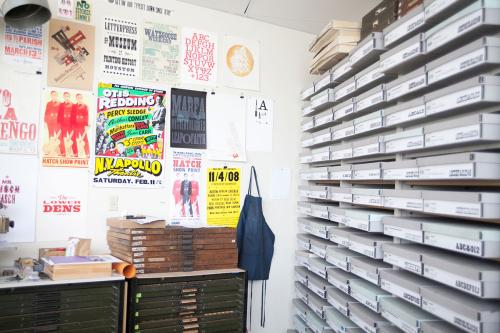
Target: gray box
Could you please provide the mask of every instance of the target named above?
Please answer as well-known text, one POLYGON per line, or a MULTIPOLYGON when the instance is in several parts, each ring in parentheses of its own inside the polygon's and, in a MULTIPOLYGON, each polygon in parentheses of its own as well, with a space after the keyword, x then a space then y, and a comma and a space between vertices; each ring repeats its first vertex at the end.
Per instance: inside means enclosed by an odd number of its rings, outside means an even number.
POLYGON ((352 196, 353 194, 352 202, 356 204, 372 206, 377 207, 383 207, 383 199, 381 189, 365 188, 352 188, 352 196))
POLYGON ((311 203, 311 214, 309 214, 313 217, 320 218, 327 220, 329 219, 328 208, 331 205, 325 204, 315 203, 311 203))
POLYGON ((382 271, 387 270, 391 270, 392 266, 385 263, 381 261, 365 257, 355 257, 350 260, 351 273, 352 273, 359 277, 376 285, 380 286, 380 275, 382 271))
POLYGON ((350 236, 349 243, 349 249, 356 252, 364 255, 374 259, 383 259, 384 255, 382 247, 382 244, 391 242, 394 240, 390 237, 384 235, 372 234, 356 234, 350 236))
POLYGON ((314 82, 315 92, 316 94, 324 90, 324 89, 332 87, 335 83, 336 82, 332 79, 332 75, 331 71, 329 71, 316 81, 314 82))
POLYGON ((299 185, 299 195, 302 197, 308 198, 321 199, 325 200, 327 197, 327 188, 326 186, 314 185, 299 185))
POLYGON ((454 326, 451 325, 443 321, 429 321, 427 322, 423 322, 421 326, 421 329, 422 333, 444 333, 442 332, 451 333, 463 333, 463 331, 454 326))
POLYGON ((381 327, 390 326, 392 325, 388 320, 384 318, 379 314, 368 309, 365 305, 361 304, 353 304, 350 308, 350 319, 356 324, 360 327, 366 332, 373 333, 378 333, 378 331, 381 327))
POLYGON ((354 132, 356 135, 368 132, 383 128, 384 110, 380 110, 368 114, 364 116, 354 119, 354 132))
POLYGON ((421 301, 420 290, 422 286, 431 286, 438 285, 438 283, 406 271, 400 270, 385 270, 380 273, 381 288, 394 295, 410 303, 420 307, 421 305, 421 301))
POLYGON ((384 112, 384 123, 386 127, 389 127, 405 123, 407 123, 424 118, 426 114, 425 103, 424 97, 417 97, 417 98, 410 100, 406 102, 399 103, 393 106, 386 108, 384 112))
POLYGON ((394 298, 385 298, 380 301, 381 309, 381 315, 400 328, 406 332, 413 332, 422 333, 421 326, 423 322, 432 321, 443 321, 414 305, 412 305, 400 299, 394 298))
POLYGON ((349 55, 349 60, 351 67, 356 68, 361 68, 377 60, 379 55, 386 50, 385 49, 383 43, 383 34, 380 32, 372 32, 368 36, 358 43, 358 45, 353 49, 351 51, 349 55))
POLYGON ((368 232, 383 232, 382 218, 388 215, 388 213, 380 211, 363 209, 345 209, 345 219, 343 219, 343 222, 346 226, 362 230, 368 232))
POLYGON ((349 246, 349 236, 352 234, 359 234, 364 233, 361 231, 356 229, 350 228, 338 228, 334 233, 330 235, 330 241, 342 246, 347 247, 349 246))
POLYGON ((304 132, 311 130, 314 126, 314 118, 312 117, 305 117, 307 118, 303 118, 301 122, 301 130, 304 132))
POLYGON ((343 314, 338 311, 332 307, 326 310, 326 320, 329 325, 335 332, 350 333, 365 333, 358 325, 353 322, 343 314))
POLYGON ((330 142, 332 141, 332 132, 331 128, 328 128, 312 133, 313 143, 313 145, 318 145, 330 142))
POLYGON ((300 249, 308 251, 310 250, 310 236, 307 234, 297 234, 297 242, 300 249))
POLYGON ((326 247, 332 245, 332 243, 328 240, 314 237, 316 238, 310 238, 310 251, 315 254, 322 258, 325 258, 326 254, 326 247))
POLYGON ((421 275, 423 274, 424 266, 423 259, 424 255, 433 256, 439 256, 444 252, 442 251, 417 244, 401 244, 387 243, 383 244, 384 258, 383 256, 384 261, 390 264, 412 272, 421 275))
POLYGON ((404 217, 388 216, 383 218, 384 230, 384 234, 395 237, 412 241, 412 242, 423 243, 423 236, 422 223, 420 219, 421 218, 404 217))
POLYGON ((334 88, 334 91, 335 101, 340 102, 346 99, 350 96, 352 96, 356 89, 356 85, 354 77, 351 78, 338 85, 334 88))
POLYGON ((352 174, 351 165, 347 164, 345 165, 330 167, 328 168, 329 172, 329 180, 351 180, 352 178, 352 174))
POLYGON ((305 106, 302 109, 302 116, 308 116, 315 112, 314 111, 311 105, 310 104, 305 106))
POLYGON ((353 172, 352 173, 352 179, 357 180, 372 180, 376 179, 377 180, 382 178, 381 175, 381 164, 380 162, 376 162, 374 163, 356 164, 352 165, 353 172))
POLYGON ((325 260, 321 258, 317 257, 319 258, 309 258, 309 270, 312 272, 325 279, 327 279, 327 269, 330 268, 334 268, 333 264, 329 263, 325 260))
POLYGON ((318 333, 334 333, 332 329, 330 329, 325 320, 324 320, 312 311, 307 312, 307 321, 306 321, 309 327, 313 332, 318 333))
POLYGON ((326 290, 329 286, 329 284, 327 280, 320 277, 314 274, 309 274, 308 277, 308 283, 307 287, 310 288, 308 289, 320 297, 326 300, 327 296, 326 294, 326 290))
POLYGON ((329 220, 333 222, 337 222, 337 223, 341 224, 343 223, 342 220, 344 216, 345 212, 345 209, 343 208, 332 206, 328 208, 329 214, 329 220))
POLYGON ((302 292, 306 294, 307 294, 307 290, 308 278, 309 271, 304 267, 300 266, 296 266, 294 267, 295 275, 295 279, 299 282, 295 282, 295 285, 296 291, 302 292), (300 288, 304 287, 304 289, 300 288))
POLYGON ((306 324, 304 320, 299 317, 300 316, 295 315, 294 317, 293 315, 293 323, 295 328, 298 332, 299 333, 309 333, 310 331, 306 324))
POLYGON ((297 203, 297 211, 299 214, 310 215, 311 213, 311 204, 310 202, 302 201, 297 203))
MULTIPOLYGON (((383 29, 384 41, 385 47, 389 47, 396 44, 396 42, 399 42, 419 31, 423 28, 425 24, 425 20, 424 11, 423 5, 419 5, 418 7, 414 8, 409 12, 405 15, 391 24, 387 27, 383 29)), ((393 51, 392 49, 387 52, 393 51)))
POLYGON ((332 74, 332 80, 338 82, 342 82, 348 75, 352 74, 353 70, 353 69, 349 60, 349 57, 345 57, 344 59, 339 62, 334 66, 330 70, 332 74))
POLYGON ((382 195, 384 198, 384 207, 391 208, 408 210, 415 211, 423 211, 423 199, 420 191, 416 190, 402 190, 386 189, 382 189, 382 195))
POLYGON ((327 270, 328 274, 328 282, 340 290, 344 293, 348 294, 350 293, 349 284, 351 280, 361 279, 355 275, 354 275, 339 268, 333 268, 327 270))
POLYGON ((472 2, 472 0, 450 0, 452 1, 444 0, 424 0, 424 12, 426 21, 433 23, 448 17, 455 13, 460 9, 464 7, 472 2))
POLYGON ((334 287, 330 287, 327 291, 327 297, 328 303, 332 305, 336 309, 347 317, 349 316, 349 312, 348 308, 351 303, 358 303, 358 301, 353 298, 349 295, 334 287))
POLYGON ((295 253, 295 264, 298 266, 302 266, 308 268, 309 268, 309 259, 312 258, 318 258, 318 256, 308 251, 304 250, 296 250, 295 253))
POLYGON ((328 199, 333 201, 351 203, 352 201, 351 188, 344 188, 336 186, 331 186, 329 187, 328 188, 328 199))
POLYGON ((363 256, 363 255, 347 249, 345 248, 333 246, 329 246, 327 249, 327 253, 326 260, 334 265, 339 268, 347 272, 350 270, 350 265, 349 265, 351 258, 363 256))
POLYGON ((420 33, 398 46, 382 54, 380 58, 380 65, 384 73, 393 73, 397 74, 402 72, 406 72, 419 65, 421 65, 425 56, 425 38, 423 33, 420 33))
POLYGON ((394 297, 394 296, 369 282, 362 280, 354 280, 350 285, 350 293, 352 297, 370 309, 375 312, 380 313, 380 301, 384 298, 390 298, 394 297))
POLYGON ((323 148, 312 149, 310 154, 312 157, 311 162, 317 162, 328 161, 330 160, 330 156, 331 148, 329 147, 321 147, 323 148))
POLYGON ((314 168, 304 169, 300 171, 300 176, 301 180, 305 180, 309 181, 316 180, 328 180, 329 178, 329 172, 327 167, 317 167, 319 168, 314 168))
POLYGON ((310 100, 310 98, 315 92, 315 88, 314 84, 309 87, 301 91, 301 99, 302 101, 306 101, 310 100))
POLYGON ((352 142, 352 157, 359 157, 363 156, 376 155, 385 153, 385 149, 384 136, 374 136, 366 139, 358 140, 352 142))
POLYGON ((335 105, 332 109, 334 113, 334 117, 335 121, 340 120, 354 114, 355 110, 355 103, 353 99, 349 99, 339 104, 335 105))
POLYGON ((351 119, 351 121, 347 121, 341 124, 332 127, 332 140, 335 141, 341 140, 347 137, 354 135, 354 123, 351 119))
POLYGON ((308 296, 308 300, 307 304, 310 310, 312 310, 316 315, 322 319, 325 319, 325 309, 331 307, 331 306, 326 300, 320 297, 315 294, 311 294, 308 296))
POLYGON ((303 133, 301 137, 301 147, 304 148, 308 148, 314 145, 314 139, 313 134, 309 133, 303 133))
POLYGON ((330 125, 334 122, 334 116, 333 109, 328 109, 314 116, 314 127, 317 128, 321 128, 325 126, 330 125))
POLYGON ((379 327, 378 333, 402 333, 404 332, 395 326, 384 326, 380 328, 379 327))
POLYGON ((425 142, 424 127, 418 127, 416 128, 406 129, 402 132, 398 132, 384 136, 385 145, 385 149, 387 153, 403 152, 408 151, 416 150, 424 148, 425 142))
POLYGON ((320 111, 332 106, 335 102, 334 94, 333 89, 329 88, 311 98, 311 106, 314 112, 320 111))
POLYGON ((301 164, 305 164, 312 163, 313 161, 313 157, 311 153, 309 152, 301 152, 303 153, 299 153, 299 161, 301 164))
POLYGON ((305 302, 301 299, 299 298, 295 298, 291 300, 296 314, 298 316, 303 320, 306 320, 306 315, 309 310, 309 308, 305 302))
POLYGON ((419 171, 416 160, 403 160, 405 161, 387 162, 382 162, 382 174, 384 180, 410 180, 419 178, 419 171))
POLYGON ((425 65, 419 68, 388 83, 386 89, 386 100, 389 101, 404 97, 407 98, 411 95, 427 87, 427 79, 425 65))
POLYGON ((373 109, 376 107, 381 107, 386 101, 386 84, 381 84, 355 97, 356 102, 355 111, 357 113, 368 111, 373 109))
POLYGON ((379 65, 380 63, 378 60, 377 62, 364 69, 355 75, 356 85, 356 91, 359 92, 364 90, 368 87, 372 87, 373 85, 381 83, 389 77, 393 77, 387 75, 383 73, 379 65))

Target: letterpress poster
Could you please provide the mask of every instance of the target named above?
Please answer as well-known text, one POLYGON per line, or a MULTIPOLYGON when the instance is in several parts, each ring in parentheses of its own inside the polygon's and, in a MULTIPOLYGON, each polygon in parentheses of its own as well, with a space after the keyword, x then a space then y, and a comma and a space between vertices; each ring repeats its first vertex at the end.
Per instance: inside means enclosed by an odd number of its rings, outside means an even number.
POLYGON ((222 226, 236 228, 240 213, 240 194, 241 172, 241 168, 207 168, 207 224, 211 226, 222 226))
POLYGON ((223 79, 224 85, 231 87, 240 89, 259 90, 260 76, 260 53, 259 42, 225 35, 223 45, 223 79))
POLYGON ((269 99, 255 98, 247 98, 246 123, 246 147, 248 151, 267 152, 271 152, 273 144, 273 112, 274 106, 273 101, 269 99))
POLYGON ((0 233, 0 241, 15 242, 33 242, 35 237, 35 216, 38 163, 36 156, 11 156, 2 159, 0 170, 0 203, 5 208, 0 208, 0 215, 4 215, 15 222, 14 228, 10 229, 8 233, 0 233))
POLYGON ((98 89, 97 111, 96 118, 95 157, 93 183, 99 186, 158 187, 162 186, 164 175, 165 118, 167 113, 166 104, 166 94, 164 90, 100 83, 98 89))
POLYGON ((188 83, 216 85, 217 80, 217 34, 188 28, 183 28, 182 33, 181 58, 181 78, 184 83, 188 83))
POLYGON ((42 163, 43 167, 56 167, 87 168, 90 154, 89 136, 91 135, 90 131, 89 110, 93 110, 93 94, 87 92, 68 89, 48 88, 43 92, 44 99, 42 112, 43 122, 41 133, 43 139, 41 147, 42 163))
POLYGON ((180 42, 179 28, 176 26, 150 22, 145 22, 143 28, 144 34, 143 38, 142 69, 142 80, 148 82, 163 83, 167 82, 171 83, 178 82, 179 78, 180 42))
POLYGON ((198 226, 205 223, 200 219, 204 205, 204 186, 202 186, 202 174, 204 153, 199 151, 184 151, 172 150, 172 176, 170 188, 170 225, 198 226))
POLYGON ((52 19, 49 25, 48 69, 47 76, 47 85, 49 86, 83 90, 92 90, 94 66, 94 36, 95 30, 94 26, 63 20, 56 20, 52 19))
POLYGON ((139 66, 138 61, 139 57, 138 40, 138 28, 137 23, 129 20, 107 17, 104 18, 103 43, 103 48, 102 71, 105 75, 110 76, 133 79, 137 78, 139 66))
POLYGON ((38 26, 31 28, 24 29, 11 27, 13 26, 5 25, 4 30, 3 61, 7 64, 14 65, 19 65, 32 67, 36 69, 40 69, 42 65, 43 47, 43 31, 42 26, 38 26))
POLYGON ((206 96, 206 92, 172 88, 171 91, 170 123, 171 133, 171 147, 178 148, 207 149, 207 135, 206 96))
POLYGON ((39 92, 41 88, 41 79, 39 75, 20 73, 14 70, 6 68, 8 66, 2 66, 0 78, 0 153, 31 154, 36 154, 38 142, 39 97, 39 93, 33 93, 28 99, 25 92, 39 92), (16 80, 11 79, 16 76, 16 80))

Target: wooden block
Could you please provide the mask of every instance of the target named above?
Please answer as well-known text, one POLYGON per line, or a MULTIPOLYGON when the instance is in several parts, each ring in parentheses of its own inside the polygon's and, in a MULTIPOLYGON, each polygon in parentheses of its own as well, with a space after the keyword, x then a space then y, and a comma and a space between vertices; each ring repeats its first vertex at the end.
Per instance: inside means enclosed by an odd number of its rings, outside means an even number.
POLYGON ((167 223, 163 220, 160 220, 145 224, 141 224, 137 223, 133 220, 121 218, 107 218, 107 226, 112 227, 118 228, 141 229, 161 229, 165 228, 165 223, 167 223))
POLYGON ((112 263, 81 264, 67 265, 50 265, 47 263, 45 263, 44 268, 44 272, 53 280, 62 280, 77 279, 90 278, 107 277, 112 275, 112 263))

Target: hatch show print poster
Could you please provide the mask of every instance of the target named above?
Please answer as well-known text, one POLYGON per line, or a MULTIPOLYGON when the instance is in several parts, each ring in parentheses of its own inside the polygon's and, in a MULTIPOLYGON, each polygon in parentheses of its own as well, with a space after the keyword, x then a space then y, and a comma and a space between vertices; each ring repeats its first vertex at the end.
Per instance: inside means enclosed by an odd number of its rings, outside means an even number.
POLYGON ((92 90, 94 65, 94 41, 95 27, 90 25, 61 20, 51 19, 49 26, 48 64, 47 81, 48 86, 68 88, 83 90, 92 90))
POLYGON ((161 187, 164 173, 163 159, 165 140, 165 120, 167 112, 165 98, 167 94, 164 90, 100 83, 98 89, 97 112, 96 119, 95 160, 93 178, 93 183, 98 186, 131 187, 161 187))

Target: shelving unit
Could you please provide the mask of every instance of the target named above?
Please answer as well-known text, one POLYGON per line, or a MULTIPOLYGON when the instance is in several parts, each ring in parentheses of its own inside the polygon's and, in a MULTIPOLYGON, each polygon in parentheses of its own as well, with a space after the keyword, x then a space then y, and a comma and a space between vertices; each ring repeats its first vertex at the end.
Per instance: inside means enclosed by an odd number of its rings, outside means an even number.
POLYGON ((303 131, 300 178, 303 182, 299 190, 302 201, 298 203, 300 231, 296 256, 296 293, 294 323, 297 332, 383 333, 408 332, 422 333, 447 332, 494 333, 500 330, 500 143, 500 75, 500 34, 500 4, 486 1, 436 1, 427 1, 380 33, 369 35, 343 60, 301 94, 303 101, 312 101, 303 108, 303 131), (320 317, 317 305, 310 304, 317 295, 323 299, 320 317))

